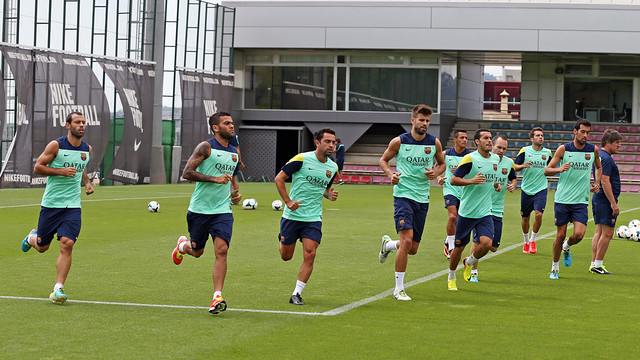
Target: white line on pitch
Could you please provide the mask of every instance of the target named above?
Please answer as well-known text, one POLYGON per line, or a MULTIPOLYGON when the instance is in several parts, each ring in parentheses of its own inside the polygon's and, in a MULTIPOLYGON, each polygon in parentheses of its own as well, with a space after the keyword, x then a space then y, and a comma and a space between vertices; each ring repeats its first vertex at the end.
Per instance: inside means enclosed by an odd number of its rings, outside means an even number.
MULTIPOLYGON (((113 302, 99 301, 75 300, 69 300, 66 302, 73 303, 95 304, 104 305, 115 305, 126 306, 149 307, 167 308, 186 309, 208 310, 208 307, 195 306, 177 305, 154 304, 134 303, 113 302)), ((300 312, 288 311, 268 310, 248 309, 226 308, 230 311, 251 312, 268 313, 302 315, 321 315, 324 313, 310 312, 300 312)), ((48 298, 20 297, 16 296, 4 296, 0 295, 0 298, 5 299, 27 300, 50 301, 48 298)))
MULTIPOLYGON (((167 196, 161 197, 151 196, 142 198, 126 198, 104 199, 82 199, 82 202, 92 202, 113 201, 136 200, 147 200, 152 197, 155 199, 159 199, 178 198, 190 197, 192 194, 186 194, 182 196, 167 196)), ((40 206, 42 203, 32 203, 34 204, 11 205, 4 206, 0 206, 0 209, 7 208, 27 207, 34 206, 40 206)))

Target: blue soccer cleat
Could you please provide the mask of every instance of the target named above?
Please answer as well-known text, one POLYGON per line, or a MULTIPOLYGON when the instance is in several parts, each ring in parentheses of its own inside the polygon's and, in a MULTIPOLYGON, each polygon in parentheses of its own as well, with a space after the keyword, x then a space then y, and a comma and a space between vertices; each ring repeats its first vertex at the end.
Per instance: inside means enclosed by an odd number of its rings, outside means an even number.
POLYGON ((563 250, 562 253, 563 263, 565 267, 570 267, 572 264, 572 256, 570 250, 570 249, 566 250, 563 250))
POLYGON ((550 272, 549 279, 559 279, 559 272, 557 270, 553 270, 550 272))
POLYGON ((54 291, 50 294, 49 298, 53 303, 57 303, 61 304, 67 301, 67 296, 64 292, 64 291, 63 287, 54 291))
POLYGON ((32 229, 28 235, 24 238, 21 244, 22 251, 25 252, 29 251, 32 247, 28 242, 28 239, 33 235, 37 233, 35 229, 32 229))

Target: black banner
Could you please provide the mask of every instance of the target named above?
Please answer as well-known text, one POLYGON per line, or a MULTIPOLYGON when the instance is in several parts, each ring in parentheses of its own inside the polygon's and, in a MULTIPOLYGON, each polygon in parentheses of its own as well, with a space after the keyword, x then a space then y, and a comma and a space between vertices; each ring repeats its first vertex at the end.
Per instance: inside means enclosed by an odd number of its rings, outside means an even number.
POLYGON ((107 178, 129 184, 137 184, 150 183, 150 169, 152 145, 153 110, 153 98, 155 78, 154 66, 114 60, 98 60, 105 72, 113 82, 123 106, 124 120, 124 128, 120 145, 111 167, 106 176, 107 178))
POLYGON ((180 169, 183 170, 196 145, 205 140, 211 138, 213 134, 208 124, 208 118, 217 111, 231 112, 234 78, 231 74, 220 74, 204 73, 186 70, 180 71, 182 100, 182 152, 180 169))
POLYGON ((7 168, 2 177, 2 187, 26 187, 34 185, 45 185, 46 177, 33 176, 32 169, 37 158, 51 140, 68 134, 66 127, 66 116, 71 112, 78 111, 84 114, 86 121, 86 130, 83 140, 93 146, 92 157, 86 169, 91 179, 99 168, 108 143, 109 133, 109 111, 107 100, 101 85, 84 57, 38 50, 28 50, 5 46, 1 48, 14 76, 18 95, 16 118, 17 129, 15 142, 7 168))

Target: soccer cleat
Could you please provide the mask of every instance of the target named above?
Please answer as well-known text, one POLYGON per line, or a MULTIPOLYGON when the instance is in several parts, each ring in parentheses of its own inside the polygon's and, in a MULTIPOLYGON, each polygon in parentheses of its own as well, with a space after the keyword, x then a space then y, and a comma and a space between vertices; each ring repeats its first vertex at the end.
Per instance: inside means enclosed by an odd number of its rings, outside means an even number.
POLYGON ((594 265, 590 265, 589 268, 589 273, 593 273, 592 270, 595 266, 594 265))
POLYGON ((566 250, 563 250, 562 253, 563 263, 565 267, 570 267, 572 264, 572 256, 570 250, 570 249, 566 250))
POLYGON ((380 263, 384 263, 387 259, 389 254, 391 251, 390 250, 386 250, 386 245, 391 239, 388 235, 384 235, 383 237, 382 235, 382 242, 381 249, 379 253, 379 259, 380 263))
POLYGON ((559 279, 559 272, 556 270, 552 270, 550 273, 549 278, 552 279, 559 279))
POLYGON ((413 300, 405 293, 404 289, 401 290, 397 292, 394 292, 393 297, 397 300, 408 301, 413 300))
POLYGON ((304 305, 303 299, 301 297, 299 293, 297 293, 292 295, 289 301, 289 303, 296 305, 304 305))
POLYGON ((177 265, 181 264, 182 261, 185 253, 179 250, 181 242, 182 243, 188 241, 186 237, 184 236, 180 236, 178 240, 177 245, 174 250, 173 249, 172 256, 173 262, 177 265))
POLYGON ((445 241, 444 246, 444 255, 448 258, 446 259, 450 259, 450 252, 449 250, 448 245, 445 241))
POLYGON ((535 241, 531 242, 530 241, 529 248, 529 253, 534 254, 537 252, 537 248, 536 243, 535 241))
POLYGON ((523 246, 523 253, 529 253, 530 251, 530 245, 529 243, 525 243, 523 246))
POLYGON ((612 274, 611 272, 607 271, 605 267, 604 266, 596 267, 595 266, 589 270, 591 271, 589 272, 596 274, 612 274))
POLYGON ((49 298, 53 303, 57 303, 61 304, 65 302, 68 298, 66 294, 64 292, 63 288, 61 288, 54 291, 50 294, 49 298))
POLYGON ((449 290, 453 291, 457 291, 458 289, 456 283, 456 279, 452 279, 447 281, 448 289, 449 290))
POLYGON ((215 298, 211 303, 209 310, 210 314, 217 314, 227 309, 227 305, 223 298, 219 295, 215 297, 215 298))
POLYGON ((34 229, 32 229, 28 235, 23 239, 21 246, 23 252, 25 252, 29 251, 32 247, 29 243, 28 240, 32 235, 36 234, 36 230, 34 229))
POLYGON ((478 279, 478 275, 476 274, 471 274, 471 276, 469 282, 477 283, 479 282, 478 279))
POLYGON ((463 273, 463 277, 465 281, 469 282, 471 277, 471 274, 472 266, 467 265, 467 258, 466 256, 463 260, 463 264, 465 268, 463 273))

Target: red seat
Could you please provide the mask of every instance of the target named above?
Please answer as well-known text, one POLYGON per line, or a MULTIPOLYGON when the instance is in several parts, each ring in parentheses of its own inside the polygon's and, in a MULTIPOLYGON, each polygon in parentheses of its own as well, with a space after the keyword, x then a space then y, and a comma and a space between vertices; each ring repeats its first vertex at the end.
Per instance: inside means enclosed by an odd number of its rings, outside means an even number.
POLYGON ((594 131, 599 132, 603 132, 608 128, 605 126, 595 126, 594 129, 594 131))
POLYGON ((349 180, 350 183, 352 183, 356 184, 360 182, 360 176, 358 175, 352 175, 349 180))
POLYGON ((629 185, 622 184, 621 187, 621 192, 628 192, 629 190, 629 185))
POLYGON ((391 180, 390 178, 385 176, 383 179, 383 184, 391 184, 391 180))
POLYGON ((630 179, 633 180, 640 180, 640 175, 630 175, 630 179))
POLYGON ((635 152, 636 150, 636 146, 634 145, 627 145, 623 147, 625 149, 622 151, 629 152, 635 152))
POLYGON ((640 186, 638 185, 632 185, 629 187, 629 191, 632 192, 640 192, 640 186))
POLYGON ((615 154, 612 156, 613 160, 617 162, 622 161, 623 157, 624 156, 617 154, 615 154))
POLYGON ((628 162, 630 162, 634 161, 634 156, 632 155, 625 155, 621 158, 623 158, 623 161, 628 162))
POLYGON ((640 172, 640 165, 634 165, 632 171, 635 172, 640 172))
POLYGON ((637 143, 638 142, 638 138, 635 136, 627 136, 626 141, 627 142, 633 143, 637 143))
POLYGON ((629 132, 627 126, 619 126, 617 130, 621 133, 625 133, 629 132))
POLYGON ((350 180, 348 175, 343 175, 342 178, 343 182, 348 183, 349 181, 350 180))
POLYGON ((630 180, 632 179, 632 175, 629 175, 621 174, 620 177, 621 180, 630 180))
POLYGON ((627 132, 632 133, 640 133, 640 132, 639 128, 634 126, 630 126, 628 130, 630 130, 627 132))
POLYGON ((362 176, 360 180, 360 183, 369 184, 370 184, 372 180, 371 176, 367 176, 369 175, 365 176, 362 176))
POLYGON ((343 167, 343 171, 350 171, 354 170, 354 166, 350 165, 346 165, 343 167))
POLYGON ((629 164, 621 164, 619 170, 622 171, 627 172, 632 171, 633 167, 633 165, 629 164))
POLYGON ((382 176, 373 176, 372 181, 373 184, 382 184, 384 180, 384 177, 382 176))

